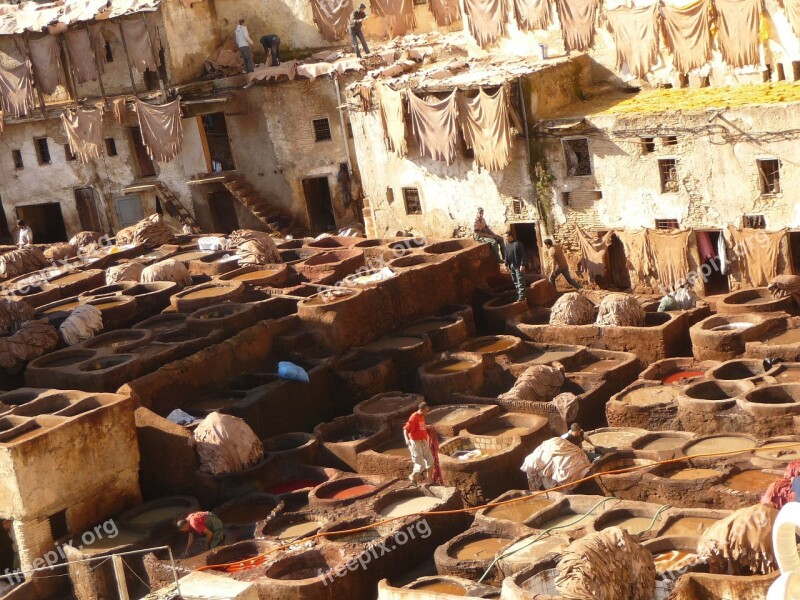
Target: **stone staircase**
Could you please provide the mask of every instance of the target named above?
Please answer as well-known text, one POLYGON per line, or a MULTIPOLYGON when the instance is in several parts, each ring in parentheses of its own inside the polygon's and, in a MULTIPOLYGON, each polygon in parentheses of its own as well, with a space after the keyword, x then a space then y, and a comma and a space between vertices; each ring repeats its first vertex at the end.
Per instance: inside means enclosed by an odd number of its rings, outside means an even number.
POLYGON ((241 174, 232 174, 225 177, 222 183, 229 192, 271 230, 276 228, 272 225, 277 217, 283 217, 290 222, 289 228, 293 227, 294 221, 292 216, 271 206, 269 202, 262 197, 246 180, 241 174))
POLYGON ((197 223, 190 213, 185 209, 178 198, 167 185, 162 182, 155 182, 153 185, 160 200, 164 208, 170 216, 178 220, 181 224, 189 227, 193 233, 200 233, 201 230, 197 223))

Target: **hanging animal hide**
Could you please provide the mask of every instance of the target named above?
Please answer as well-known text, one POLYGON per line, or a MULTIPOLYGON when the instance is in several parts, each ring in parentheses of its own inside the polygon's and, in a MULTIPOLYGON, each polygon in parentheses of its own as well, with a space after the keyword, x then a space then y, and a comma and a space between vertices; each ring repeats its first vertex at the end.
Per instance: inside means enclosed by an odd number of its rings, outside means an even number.
MULTIPOLYGON (((83 28, 66 31, 64 38, 70 63, 71 71, 76 84, 80 84, 92 81, 96 81, 103 73, 98 71, 98 65, 95 59, 94 51, 89 32, 83 28)), ((102 70, 102 61, 99 66, 102 70)))
POLYGON ((524 31, 545 30, 549 28, 552 23, 552 17, 550 0, 514 0, 514 11, 516 20, 520 29, 524 31))
POLYGON ((442 27, 461 20, 461 10, 458 0, 429 0, 428 5, 431 12, 438 26, 442 27))
POLYGON ((511 159, 512 140, 507 93, 505 87, 500 87, 494 95, 489 95, 482 88, 476 97, 468 98, 462 94, 458 94, 459 120, 466 146, 473 149, 476 164, 492 171, 500 171, 508 165, 511 159))
POLYGON ((688 242, 692 229, 682 230, 663 231, 647 230, 648 242, 651 249, 658 280, 657 284, 665 289, 677 289, 681 282, 685 282, 689 272, 688 251, 688 242))
POLYGON ((394 90, 383 84, 377 84, 375 88, 378 101, 385 135, 391 150, 399 157, 404 157, 407 153, 406 130, 403 108, 403 92, 394 90))
POLYGON ((174 159, 181 150, 183 139, 183 133, 180 104, 180 96, 173 101, 162 105, 150 105, 136 99, 136 108, 143 142, 147 149, 149 157, 157 162, 168 162, 174 159))
POLYGON ((617 65, 620 69, 623 63, 627 64, 632 75, 640 79, 644 78, 654 64, 658 62, 658 3, 654 3, 650 6, 636 8, 622 7, 612 10, 605 11, 614 39, 616 49, 617 65))
POLYGON ((373 12, 386 20, 387 29, 390 37, 395 37, 404 35, 416 26, 412 0, 371 0, 371 4, 373 12))
POLYGON ((585 51, 593 46, 595 31, 595 25, 599 4, 598 0, 556 0, 556 6, 561 26, 562 35, 566 52, 574 50, 585 51))
POLYGON ((667 4, 661 4, 661 11, 663 15, 664 31, 667 46, 674 56, 674 63, 677 70, 681 73, 685 74, 694 69, 702 66, 711 60, 711 38, 708 0, 701 0, 693 4, 683 7, 678 7, 667 4))
POLYGON ((713 0, 717 12, 718 40, 723 59, 730 67, 741 67, 760 64, 759 35, 761 0, 713 0))
POLYGON ((492 44, 505 33, 507 9, 505 0, 464 0, 464 11, 471 33, 479 45, 484 48, 492 44))
POLYGON ((29 38, 30 54, 34 76, 40 90, 45 94, 50 95, 54 93, 59 85, 66 85, 66 80, 60 58, 60 51, 57 37, 46 34, 39 38, 29 38))
POLYGON ((733 243, 734 253, 740 263, 740 269, 746 282, 755 287, 766 287, 778 274, 778 260, 781 244, 786 234, 787 228, 772 233, 759 229, 745 229, 739 230, 729 226, 729 233, 733 243))
POLYGON ((144 17, 140 14, 133 17, 118 20, 125 41, 132 66, 141 73, 146 70, 157 71, 157 58, 161 49, 160 37, 153 17, 144 17))
POLYGON ((90 110, 79 108, 65 110, 61 115, 70 148, 80 163, 87 164, 91 158, 99 158, 101 145, 103 144, 102 131, 102 111, 98 109, 90 110))
POLYGON ((34 93, 30 63, 26 62, 15 67, 9 68, 0 67, 0 101, 3 111, 12 117, 19 118, 29 114, 35 109, 34 93))
POLYGON ((311 3, 313 19, 318 28, 323 39, 329 42, 335 42, 341 40, 346 36, 348 28, 348 21, 351 8, 351 4, 350 0, 312 0, 311 3))
POLYGON ((435 160, 442 160, 451 165, 456 157, 458 140, 456 91, 455 90, 445 99, 431 103, 418 97, 412 92, 408 93, 409 112, 411 117, 412 129, 418 141, 421 154, 426 155, 435 160))

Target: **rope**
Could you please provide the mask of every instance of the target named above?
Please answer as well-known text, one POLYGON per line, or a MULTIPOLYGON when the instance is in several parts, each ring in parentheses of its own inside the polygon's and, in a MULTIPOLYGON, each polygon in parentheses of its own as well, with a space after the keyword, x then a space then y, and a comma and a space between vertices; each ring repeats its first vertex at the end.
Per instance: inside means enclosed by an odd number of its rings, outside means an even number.
MULTIPOLYGON (((587 475, 580 479, 545 490, 533 491, 528 495, 503 501, 493 502, 477 506, 440 511, 429 511, 412 514, 416 516, 432 517, 476 512, 481 509, 507 505, 529 500, 548 493, 576 486, 603 476, 623 474, 651 468, 655 466, 681 463, 692 459, 721 457, 756 452, 760 447, 737 450, 689 455, 655 462, 647 465, 639 465, 587 475)), ((292 544, 285 544, 248 559, 241 561, 199 567, 195 570, 202 571, 212 569, 225 571, 230 568, 241 570, 243 565, 258 566, 264 563, 269 555, 289 548, 292 544)), ((400 520, 405 519, 413 515, 407 515, 389 518, 378 522, 346 530, 338 530, 334 532, 321 532, 309 537, 304 540, 309 541, 331 535, 339 535, 357 533, 368 530, 400 520)), ((770 450, 780 450, 800 447, 800 441, 786 444, 770 446, 770 450)))

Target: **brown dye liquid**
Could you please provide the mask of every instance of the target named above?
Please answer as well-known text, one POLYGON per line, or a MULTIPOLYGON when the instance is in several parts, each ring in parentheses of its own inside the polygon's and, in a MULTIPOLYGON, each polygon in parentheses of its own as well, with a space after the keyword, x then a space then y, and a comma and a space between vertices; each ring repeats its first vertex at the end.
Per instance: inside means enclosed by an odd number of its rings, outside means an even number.
POLYGON ((182 297, 185 299, 194 299, 211 298, 224 295, 230 292, 230 289, 226 287, 216 286, 195 290, 190 292, 182 297))
POLYGON ((15 437, 6 440, 2 443, 13 444, 23 442, 37 435, 43 431, 40 427, 36 427, 36 428, 21 434, 15 437))
POLYGON ((563 513, 540 524, 535 526, 536 529, 544 530, 556 527, 565 531, 571 528, 572 526, 579 527, 587 523, 589 518, 572 512, 563 513))
POLYGON ((459 584, 453 582, 439 581, 433 581, 431 582, 427 582, 414 586, 413 590, 421 590, 427 592, 446 594, 458 596, 467 596, 467 590, 459 584))
POLYGON ((764 492, 770 484, 782 478, 776 475, 754 470, 748 470, 731 476, 725 482, 726 486, 737 491, 744 492, 764 492))
POLYGON ((277 529, 270 534, 282 540, 287 540, 309 535, 315 532, 320 528, 321 524, 312 520, 311 522, 303 522, 282 527, 277 529))
POLYGON ((682 480, 693 480, 721 475, 721 472, 713 469, 701 468, 686 468, 678 471, 668 476, 668 479, 677 481, 682 480))
POLYGON ((150 510, 135 516, 130 521, 131 523, 141 525, 153 524, 171 519, 176 519, 183 516, 187 513, 187 507, 183 506, 169 506, 150 510))
POLYGON ((520 359, 516 362, 523 363, 527 363, 529 362, 539 364, 562 360, 575 354, 575 351, 547 351, 540 353, 534 353, 520 359))
POLYGON ((375 449, 378 453, 409 458, 410 458, 410 452, 407 446, 401 441, 392 441, 378 447, 375 449))
POLYGON ((50 314, 55 312, 68 311, 72 310, 83 303, 82 301, 76 301, 72 302, 66 303, 47 309, 43 312, 46 314, 50 314))
POLYGON ((178 254, 171 257, 171 259, 178 261, 187 261, 200 259, 210 255, 212 252, 204 251, 197 251, 195 252, 187 252, 178 254))
POLYGON ((618 365, 619 361, 612 359, 603 359, 596 362, 587 365, 579 370, 579 372, 588 373, 596 373, 608 371, 618 365))
POLYGON ((52 283, 59 285, 63 285, 72 283, 80 281, 88 278, 92 275, 84 272, 80 272, 66 275, 53 280, 52 283))
POLYGON ((452 360, 436 364, 427 370, 429 374, 451 374, 467 370, 475 366, 477 364, 470 361, 458 360, 452 360))
POLYGON ((369 414, 378 414, 391 412, 409 403, 407 398, 396 396, 387 396, 368 403, 362 406, 360 410, 369 414))
POLYGON ((686 455, 709 454, 717 452, 742 450, 755 447, 756 442, 743 438, 732 436, 719 436, 706 439, 698 442, 687 447, 686 451, 686 455))
POLYGON ((759 297, 761 296, 754 298, 741 302, 735 302, 735 304, 746 305, 756 305, 763 304, 771 302, 775 299, 771 297, 759 297))
POLYGON ((242 504, 230 508, 223 511, 217 515, 224 523, 236 525, 255 523, 264 519, 275 509, 274 505, 254 504, 242 504))
POLYGON ((680 447, 686 442, 686 438, 674 437, 660 437, 652 440, 643 446, 641 450, 656 451, 662 451, 671 450, 680 447))
POLYGON ((430 497, 414 497, 412 498, 406 498, 392 503, 383 508, 378 513, 385 518, 393 518, 406 516, 422 512, 427 512, 438 506, 441 502, 441 499, 430 497))
POLYGON ((676 397, 680 395, 680 388, 673 386, 653 386, 651 387, 643 387, 632 391, 624 396, 622 400, 627 404, 638 406, 648 406, 662 404, 666 404, 675 402, 676 397))
POLYGON ((375 350, 412 347, 422 343, 421 338, 411 337, 404 337, 390 337, 377 340, 364 347, 368 349, 375 350))
POLYGON ((663 536, 699 536, 710 527, 717 522, 717 519, 697 517, 681 517, 668 526, 661 534, 663 536))
POLYGON ((528 519, 536 512, 552 505, 555 500, 544 498, 535 498, 529 500, 516 502, 512 504, 501 505, 487 509, 485 515, 491 518, 508 520, 518 523, 522 523, 528 519))
POLYGON ((669 571, 682 569, 697 558, 696 554, 688 551, 678 550, 673 550, 668 552, 658 553, 653 556, 657 572, 661 573, 669 571))
POLYGON ((618 527, 627 530, 630 534, 635 535, 651 530, 651 525, 652 523, 654 528, 658 522, 654 523, 652 517, 627 517, 623 518, 616 518, 611 520, 603 526, 603 528, 618 527))
POLYGON ((265 278, 271 276, 278 272, 278 270, 273 270, 265 269, 241 274, 231 278, 232 280, 243 281, 245 282, 265 278))
POLYGON ((792 328, 794 329, 789 329, 784 332, 766 340, 764 343, 772 345, 784 345, 800 343, 800 328, 792 328))
POLYGON ((96 554, 120 547, 136 543, 142 540, 144 536, 140 533, 123 530, 113 537, 102 535, 89 545, 83 545, 82 550, 85 554, 96 554))
POLYGON ((600 446, 606 448, 617 448, 629 444, 641 434, 633 433, 635 432, 619 431, 621 432, 601 432, 589 435, 588 437, 592 444, 596 446, 600 446))
POLYGON ((461 421, 471 417, 478 413, 479 409, 465 408, 459 408, 457 409, 448 411, 446 410, 435 410, 429 414, 426 420, 428 424, 438 423, 443 424, 448 424, 461 421))
POLYGON ((480 433, 480 435, 499 437, 507 436, 522 435, 529 433, 532 429, 528 427, 520 427, 511 426, 507 427, 500 427, 487 430, 480 433))
POLYGON ((120 306, 127 304, 127 301, 111 300, 107 300, 109 301, 97 302, 92 305, 101 310, 108 309, 120 306))
POLYGON ((463 348, 467 351, 482 354, 501 352, 509 349, 514 345, 515 341, 501 338, 496 338, 470 344, 463 348))
POLYGON ((437 320, 433 321, 427 321, 409 326, 403 329, 402 333, 414 335, 424 334, 432 330, 444 328, 453 324, 451 321, 443 320, 437 320))
POLYGON ((789 383, 800 382, 800 369, 796 368, 789 367, 785 367, 775 378, 781 383, 789 383))
POLYGON ((502 548, 508 544, 511 540, 503 538, 483 538, 460 545, 455 552, 455 558, 461 560, 491 560, 497 553, 502 548))
POLYGON ((754 452, 759 456, 777 459, 781 459, 787 461, 800 459, 800 448, 780 448, 794 442, 776 442, 772 443, 766 444, 754 452))

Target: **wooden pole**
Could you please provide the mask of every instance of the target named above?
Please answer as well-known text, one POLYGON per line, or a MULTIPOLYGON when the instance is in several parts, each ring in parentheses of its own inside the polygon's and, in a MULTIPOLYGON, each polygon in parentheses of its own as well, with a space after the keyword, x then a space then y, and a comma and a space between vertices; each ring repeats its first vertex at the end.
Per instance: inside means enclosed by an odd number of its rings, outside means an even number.
MULTIPOLYGON (((38 98, 40 105, 40 110, 43 118, 45 118, 45 105, 44 96, 42 91, 35 76, 34 75, 33 80, 34 87, 37 93, 38 98)), ((32 64, 28 35, 27 31, 23 31, 23 42, 27 59, 32 64)))
POLYGON ((158 67, 159 63, 159 58, 155 50, 155 46, 153 38, 144 13, 140 13, 142 21, 145 25, 154 61, 157 76, 162 94, 162 101, 165 102, 167 97, 165 89, 165 85, 158 67))
POLYGON ((124 29, 119 21, 117 24, 120 30, 121 39, 126 58, 127 65, 131 82, 133 94, 137 94, 133 70, 128 51, 124 30, 124 29))
POLYGON ((90 29, 88 23, 85 23, 85 29, 89 38, 90 45, 95 61, 98 77, 98 81, 105 108, 107 106, 107 100, 106 93, 102 78, 102 69, 100 60, 97 54, 90 29))
POLYGON ((78 98, 77 87, 73 75, 70 59, 65 40, 63 36, 59 36, 59 40, 65 62, 65 70, 71 94, 72 94, 76 109, 78 105, 78 98))

